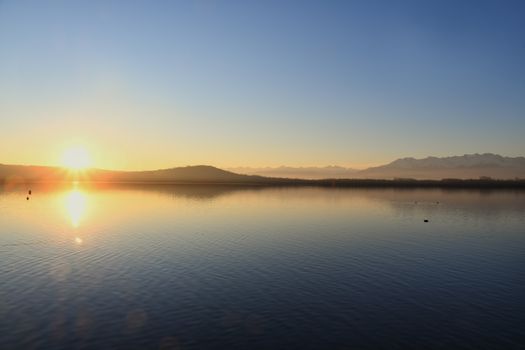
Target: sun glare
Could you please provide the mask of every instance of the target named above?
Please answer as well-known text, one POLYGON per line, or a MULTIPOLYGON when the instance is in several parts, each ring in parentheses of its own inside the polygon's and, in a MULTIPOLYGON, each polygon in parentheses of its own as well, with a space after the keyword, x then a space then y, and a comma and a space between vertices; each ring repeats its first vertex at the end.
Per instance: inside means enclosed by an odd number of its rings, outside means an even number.
POLYGON ((91 163, 89 155, 86 149, 80 147, 71 148, 66 150, 63 155, 62 160, 62 165, 70 169, 77 170, 81 170, 89 167, 91 163))
POLYGON ((86 206, 86 195, 81 191, 75 189, 68 193, 65 199, 65 205, 71 221, 72 227, 78 227, 81 219, 85 212, 86 206))

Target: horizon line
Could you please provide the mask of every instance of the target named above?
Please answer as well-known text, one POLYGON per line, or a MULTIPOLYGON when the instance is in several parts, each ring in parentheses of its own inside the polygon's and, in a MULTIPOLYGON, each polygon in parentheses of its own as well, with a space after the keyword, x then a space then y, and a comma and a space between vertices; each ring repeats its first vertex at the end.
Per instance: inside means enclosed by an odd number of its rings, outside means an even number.
MULTIPOLYGON (((335 164, 321 165, 302 165, 298 166, 281 164, 282 165, 270 166, 248 166, 244 165, 228 166, 219 166, 208 164, 194 164, 178 165, 145 169, 128 169, 110 168, 91 166, 80 169, 83 171, 91 170, 114 171, 128 172, 147 171, 154 171, 188 167, 207 166, 227 171, 231 171, 230 169, 244 168, 257 170, 266 169, 293 168, 300 169, 315 168, 322 169, 332 167, 337 167, 349 170, 361 171, 380 166, 389 164, 397 160, 410 159, 421 160, 431 158, 436 158, 440 159, 444 158, 470 156, 481 155, 493 155, 505 158, 524 158, 525 155, 511 156, 502 155, 495 153, 489 152, 477 153, 466 153, 459 155, 435 156, 431 155, 420 158, 412 157, 399 157, 384 163, 369 165, 364 167, 360 166, 347 166, 335 164)), ((24 164, 4 163, 0 162, 0 165, 11 166, 16 166, 62 168, 60 169, 71 170, 67 166, 59 165, 52 165, 32 164, 22 163, 24 164)))

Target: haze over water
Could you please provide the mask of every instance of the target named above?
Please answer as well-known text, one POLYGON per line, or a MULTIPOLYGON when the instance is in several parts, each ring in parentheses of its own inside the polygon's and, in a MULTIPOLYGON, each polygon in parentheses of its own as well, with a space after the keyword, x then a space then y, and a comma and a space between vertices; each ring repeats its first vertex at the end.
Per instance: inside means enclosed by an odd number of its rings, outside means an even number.
POLYGON ((0 348, 107 349, 120 348, 237 349, 272 348, 333 349, 490 348, 518 349, 523 347, 525 316, 525 232, 525 193, 520 191, 300 188, 274 188, 223 186, 117 186, 98 187, 79 184, 60 187, 34 187, 30 200, 26 200, 27 188, 0 189, 0 348))

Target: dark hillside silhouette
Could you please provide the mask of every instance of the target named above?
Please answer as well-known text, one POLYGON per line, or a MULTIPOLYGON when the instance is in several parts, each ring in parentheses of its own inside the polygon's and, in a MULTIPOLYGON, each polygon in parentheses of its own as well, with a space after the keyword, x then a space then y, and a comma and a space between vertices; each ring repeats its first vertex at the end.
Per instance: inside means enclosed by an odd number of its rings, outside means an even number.
POLYGON ((419 180, 408 178, 382 179, 322 179, 318 180, 283 178, 277 178, 237 174, 210 166, 193 166, 147 171, 115 171, 95 169, 89 169, 77 172, 73 172, 63 168, 55 167, 8 165, 0 165, 0 182, 7 186, 35 182, 68 182, 72 181, 110 183, 173 184, 216 184, 239 185, 274 186, 312 186, 335 187, 436 187, 459 188, 463 187, 496 188, 525 188, 525 180, 500 180, 483 177, 475 179, 463 179, 419 180))
POLYGON ((483 154, 469 154, 461 156, 443 157, 428 157, 423 159, 407 158, 398 159, 388 164, 363 170, 354 175, 358 178, 382 178, 386 179, 399 178, 432 179, 457 178, 462 179, 476 179, 482 177, 488 177, 496 179, 506 179, 525 178, 525 157, 504 157, 499 155, 488 153, 483 154))

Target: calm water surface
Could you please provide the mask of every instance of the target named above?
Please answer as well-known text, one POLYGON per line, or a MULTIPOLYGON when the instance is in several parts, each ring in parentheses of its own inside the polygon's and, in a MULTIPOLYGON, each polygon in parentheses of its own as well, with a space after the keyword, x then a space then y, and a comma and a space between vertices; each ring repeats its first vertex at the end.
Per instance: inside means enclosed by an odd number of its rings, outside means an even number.
POLYGON ((298 188, 262 188, 169 186, 87 188, 79 184, 56 188, 33 186, 30 200, 26 200, 27 187, 0 189, 0 349, 9 349, 313 349, 524 349, 525 341, 525 191, 494 191, 298 188))

